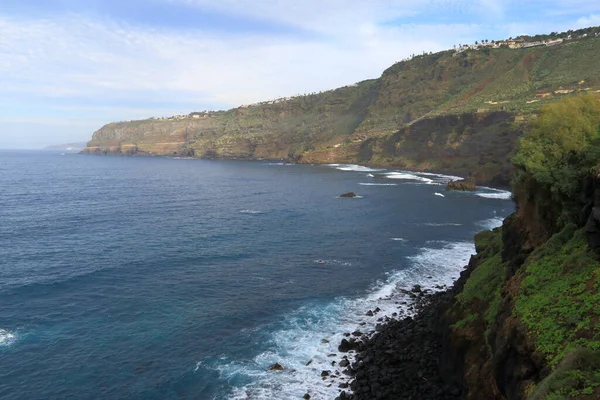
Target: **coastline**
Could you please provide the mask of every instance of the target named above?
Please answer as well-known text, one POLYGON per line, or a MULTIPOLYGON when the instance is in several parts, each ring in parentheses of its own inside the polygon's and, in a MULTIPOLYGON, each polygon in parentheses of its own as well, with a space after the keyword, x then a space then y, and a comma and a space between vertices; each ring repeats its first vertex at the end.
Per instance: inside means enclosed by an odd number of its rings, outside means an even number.
POLYGON ((451 286, 435 292, 415 285, 409 294, 414 302, 414 313, 401 319, 385 319, 372 334, 361 336, 359 344, 355 346, 358 350, 353 356, 353 360, 343 372, 349 377, 348 386, 340 384, 341 391, 336 400, 410 399, 415 400, 424 400, 428 399, 451 400, 461 399, 466 393, 466 386, 463 379, 463 364, 452 357, 453 351, 450 336, 451 325, 444 313, 450 309, 456 295, 461 292, 476 264, 472 258, 451 286))
MULTIPOLYGON (((100 156, 135 157, 155 157, 175 159, 196 160, 235 161, 262 162, 285 165, 314 165, 325 166, 342 165, 353 166, 375 170, 386 170, 389 172, 405 172, 449 178, 454 179, 465 179, 467 176, 460 175, 456 172, 451 170, 443 171, 436 171, 429 169, 402 168, 389 164, 371 164, 373 163, 359 164, 345 163, 340 161, 340 163, 326 162, 321 163, 307 162, 296 162, 292 160, 283 158, 269 158, 217 157, 178 156, 162 155, 158 155, 140 152, 133 154, 109 152, 104 154, 86 151, 87 148, 77 154, 83 155, 100 156)), ((505 191, 511 191, 510 184, 504 184, 495 179, 482 181, 477 181, 477 187, 494 190, 505 191)))

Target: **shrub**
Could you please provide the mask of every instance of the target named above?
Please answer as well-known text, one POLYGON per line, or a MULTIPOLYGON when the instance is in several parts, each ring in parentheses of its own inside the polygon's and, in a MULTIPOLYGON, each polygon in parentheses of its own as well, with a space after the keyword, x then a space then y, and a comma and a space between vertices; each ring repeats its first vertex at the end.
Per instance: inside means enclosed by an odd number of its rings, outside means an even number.
POLYGON ((588 94, 568 97, 561 101, 549 104, 542 108, 539 118, 532 122, 532 127, 525 135, 520 142, 519 149, 513 160, 514 165, 540 183, 548 186, 552 192, 559 197, 572 198, 576 196, 582 178, 588 174, 600 158, 600 96, 596 94, 588 94))

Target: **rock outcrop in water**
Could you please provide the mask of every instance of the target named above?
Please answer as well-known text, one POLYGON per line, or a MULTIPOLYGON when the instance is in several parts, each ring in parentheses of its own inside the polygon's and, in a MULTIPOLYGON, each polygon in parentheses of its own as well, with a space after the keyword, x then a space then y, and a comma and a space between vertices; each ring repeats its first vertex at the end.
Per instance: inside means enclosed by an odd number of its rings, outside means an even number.
POLYGON ((448 182, 446 190, 465 191, 477 191, 476 182, 473 177, 469 177, 461 180, 455 180, 448 182))

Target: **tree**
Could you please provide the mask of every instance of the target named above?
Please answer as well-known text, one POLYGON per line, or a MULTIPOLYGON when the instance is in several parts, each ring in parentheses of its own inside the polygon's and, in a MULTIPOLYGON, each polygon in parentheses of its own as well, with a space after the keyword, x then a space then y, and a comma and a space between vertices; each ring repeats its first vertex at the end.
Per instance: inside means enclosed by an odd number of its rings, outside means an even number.
POLYGON ((538 182, 548 186, 551 192, 562 198, 573 198, 577 196, 578 186, 582 180, 593 168, 597 168, 600 158, 600 95, 590 94, 568 97, 558 102, 549 104, 542 109, 538 119, 533 122, 531 128, 520 142, 518 151, 513 160, 515 166, 538 182))

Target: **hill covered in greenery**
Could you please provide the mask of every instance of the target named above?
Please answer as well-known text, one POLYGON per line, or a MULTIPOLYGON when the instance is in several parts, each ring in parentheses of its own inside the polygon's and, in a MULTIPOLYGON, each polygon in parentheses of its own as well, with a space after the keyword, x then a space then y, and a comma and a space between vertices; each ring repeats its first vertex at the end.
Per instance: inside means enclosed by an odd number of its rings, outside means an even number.
POLYGON ((487 45, 422 55, 397 63, 384 71, 380 78, 321 93, 269 101, 218 112, 197 112, 184 116, 112 123, 95 132, 85 152, 97 154, 155 155, 192 156, 210 158, 276 159, 283 158, 301 162, 353 162, 409 169, 451 172, 465 175, 473 172, 480 182, 508 182, 511 168, 510 157, 527 121, 535 117, 541 106, 573 93, 600 91, 600 38, 595 34, 599 29, 590 27, 585 34, 575 32, 559 44, 520 48, 487 45))
POLYGON ((454 342, 462 342, 464 353, 456 356, 472 369, 464 374, 470 398, 511 399, 600 399, 600 257, 600 94, 589 94, 584 96, 575 96, 545 107, 521 141, 514 159, 517 174, 512 185, 517 211, 505 220, 501 228, 480 233, 475 238, 478 254, 472 258, 464 286, 447 314, 454 342))
MULTIPOLYGON (((516 174, 513 183, 513 198, 516 210, 498 228, 475 234, 476 253, 451 289, 421 298, 416 304, 424 304, 417 315, 380 326, 377 334, 366 340, 356 360, 346 372, 353 376, 350 386, 352 393, 341 393, 338 400, 410 399, 523 400, 596 400, 600 397, 600 95, 596 93, 569 97, 543 107, 519 143, 514 159, 516 174)), ((412 289, 419 294, 421 287, 412 289)))

